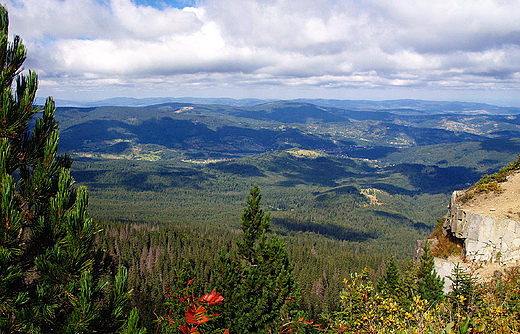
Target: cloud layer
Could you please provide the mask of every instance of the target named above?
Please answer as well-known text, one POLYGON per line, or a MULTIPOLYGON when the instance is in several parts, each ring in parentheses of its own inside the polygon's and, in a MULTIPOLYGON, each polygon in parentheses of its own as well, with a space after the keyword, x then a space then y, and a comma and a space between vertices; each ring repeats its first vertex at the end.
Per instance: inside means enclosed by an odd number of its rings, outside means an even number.
POLYGON ((29 50, 29 58, 25 66, 39 72, 42 89, 54 95, 91 98, 124 95, 175 95, 197 91, 226 92, 240 91, 242 95, 259 90, 265 92, 342 90, 402 90, 478 92, 517 94, 520 87, 520 13, 517 0, 271 0, 205 0, 192 7, 179 8, 184 2, 157 1, 154 6, 129 0, 8 0, 6 4, 10 14, 10 32, 23 38, 29 50))

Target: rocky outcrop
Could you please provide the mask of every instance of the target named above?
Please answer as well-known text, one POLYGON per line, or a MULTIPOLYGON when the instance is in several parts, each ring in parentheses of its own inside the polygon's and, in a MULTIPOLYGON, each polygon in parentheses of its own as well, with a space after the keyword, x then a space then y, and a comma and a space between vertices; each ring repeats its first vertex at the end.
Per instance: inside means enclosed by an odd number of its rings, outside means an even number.
POLYGON ((464 208, 456 201, 460 194, 459 192, 454 192, 451 198, 449 209, 443 228, 443 233, 463 245, 463 254, 466 260, 472 261, 505 263, 520 260, 520 222, 512 219, 507 219, 485 215, 475 212, 468 208, 464 208))

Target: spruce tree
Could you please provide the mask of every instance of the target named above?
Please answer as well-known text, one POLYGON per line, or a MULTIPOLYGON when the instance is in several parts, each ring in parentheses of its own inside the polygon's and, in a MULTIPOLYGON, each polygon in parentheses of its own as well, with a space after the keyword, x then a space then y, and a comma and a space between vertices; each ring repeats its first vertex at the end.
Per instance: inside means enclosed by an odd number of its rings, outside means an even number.
POLYGON ((6 9, 0 5, 0 225, 0 333, 107 333, 135 327, 137 313, 132 313, 132 324, 126 324, 129 296, 126 280, 126 270, 122 267, 112 279, 108 271, 109 259, 101 251, 94 249, 94 239, 99 228, 88 215, 88 195, 85 187, 73 188, 74 181, 70 174, 71 160, 67 155, 58 155, 59 134, 58 125, 54 117, 55 107, 52 98, 47 99, 41 117, 32 122, 36 114, 41 111, 34 103, 38 82, 36 72, 21 72, 27 54, 20 38, 16 36, 11 43, 8 39, 8 14, 6 9))
POLYGON ((467 270, 463 268, 457 263, 453 269, 450 278, 452 281, 452 290, 449 294, 450 300, 451 298, 453 304, 457 305, 462 304, 466 309, 473 303, 476 296, 476 280, 467 270))
POLYGON ((430 251, 428 243, 427 242, 423 249, 424 251, 421 257, 418 272, 418 280, 417 282, 418 292, 421 296, 423 298, 427 300, 431 303, 439 302, 443 297, 444 279, 439 276, 436 271, 434 267, 435 267, 434 258, 430 251))
POLYGON ((383 294, 392 296, 397 297, 399 296, 399 292, 402 288, 401 277, 394 255, 391 255, 389 259, 386 262, 386 267, 385 274, 379 279, 377 287, 383 294))
POLYGON ((297 290, 284 242, 280 238, 267 236, 270 225, 270 216, 261 209, 261 195, 257 184, 250 191, 247 201, 247 206, 244 210, 241 221, 242 233, 240 238, 237 242, 237 250, 230 254, 223 253, 219 256, 216 273, 217 279, 217 289, 224 297, 225 306, 220 312, 221 328, 230 328, 230 333, 265 333, 278 327, 282 309, 289 306, 296 296, 297 290))

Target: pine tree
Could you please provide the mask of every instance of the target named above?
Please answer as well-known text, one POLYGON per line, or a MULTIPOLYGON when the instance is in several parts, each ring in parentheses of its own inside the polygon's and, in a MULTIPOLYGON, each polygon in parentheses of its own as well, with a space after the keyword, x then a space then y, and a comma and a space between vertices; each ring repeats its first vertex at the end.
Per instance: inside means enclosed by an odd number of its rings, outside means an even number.
MULTIPOLYGON (((94 239, 99 228, 88 215, 88 195, 85 187, 73 188, 74 181, 70 174, 71 160, 67 155, 58 155, 59 134, 58 125, 54 118, 55 108, 52 98, 48 98, 43 109, 43 115, 32 124, 33 117, 41 110, 33 105, 39 81, 34 71, 21 72, 27 54, 20 38, 16 36, 12 42, 8 42, 8 14, 6 9, 0 5, 0 218, 0 333, 68 333, 115 332, 124 325, 129 309, 128 305, 129 297, 125 269, 121 267, 115 277, 110 278, 108 270, 109 260, 104 253, 94 248, 94 239)), ((137 316, 134 311, 131 326, 135 327, 137 316)))
POLYGON ((431 303, 434 303, 441 300, 443 296, 444 279, 439 276, 434 267, 435 265, 433 256, 430 252, 430 248, 427 242, 423 249, 424 251, 421 257, 418 272, 418 280, 417 284, 418 288, 418 292, 421 296, 423 298, 427 300, 431 303))
POLYGON ((242 217, 242 233, 240 238, 237 242, 237 251, 219 256, 216 273, 217 279, 217 291, 221 292, 224 297, 225 306, 220 312, 221 328, 230 328, 230 333, 267 333, 269 329, 275 329, 279 324, 282 309, 289 306, 296 295, 297 291, 293 273, 283 241, 279 238, 266 236, 270 226, 270 216, 260 208, 261 198, 259 187, 255 185, 250 191, 247 201, 247 206, 244 210, 242 217))
POLYGON ((457 263, 453 269, 450 278, 452 281, 452 290, 449 294, 450 299, 452 300, 453 304, 457 305, 461 304, 466 308, 473 304, 476 296, 476 280, 468 271, 463 268, 457 263))
POLYGON ((386 269, 384 274, 378 282, 378 289, 384 293, 385 295, 398 296, 401 289, 401 284, 402 286, 400 274, 395 258, 392 254, 386 262, 386 269))

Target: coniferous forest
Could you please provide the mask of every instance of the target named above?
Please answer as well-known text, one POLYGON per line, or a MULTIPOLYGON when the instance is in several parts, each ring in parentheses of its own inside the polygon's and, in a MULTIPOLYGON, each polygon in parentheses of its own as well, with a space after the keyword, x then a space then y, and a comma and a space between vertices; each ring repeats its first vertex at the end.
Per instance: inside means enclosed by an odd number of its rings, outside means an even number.
POLYGON ((0 6, 0 174, 0 333, 501 333, 512 333, 520 331, 520 273, 515 269, 484 284, 459 267, 452 272, 452 292, 443 293, 444 281, 435 273, 432 251, 427 243, 418 262, 411 262, 416 241, 438 232, 451 191, 466 188, 514 160, 520 150, 516 109, 506 114, 465 115, 464 111, 435 113, 392 106, 391 110, 345 109, 340 106, 315 105, 307 101, 280 101, 243 106, 172 103, 142 107, 56 108, 52 97, 42 107, 34 104, 39 81, 36 72, 21 70, 28 53, 18 35, 9 42, 7 10, 0 6), (441 124, 470 124, 472 131, 446 130, 441 124))

